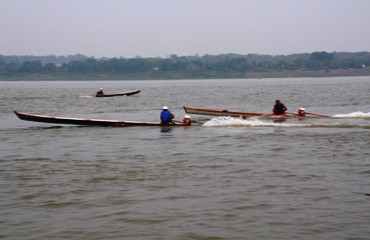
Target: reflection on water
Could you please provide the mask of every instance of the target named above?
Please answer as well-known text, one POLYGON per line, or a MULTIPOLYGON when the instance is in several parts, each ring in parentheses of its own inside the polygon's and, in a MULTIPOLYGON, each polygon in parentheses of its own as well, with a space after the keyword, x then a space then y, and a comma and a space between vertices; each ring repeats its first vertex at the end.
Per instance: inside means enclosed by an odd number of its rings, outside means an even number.
POLYGON ((167 133, 171 132, 172 128, 173 127, 161 127, 160 130, 161 128, 161 133, 167 133))

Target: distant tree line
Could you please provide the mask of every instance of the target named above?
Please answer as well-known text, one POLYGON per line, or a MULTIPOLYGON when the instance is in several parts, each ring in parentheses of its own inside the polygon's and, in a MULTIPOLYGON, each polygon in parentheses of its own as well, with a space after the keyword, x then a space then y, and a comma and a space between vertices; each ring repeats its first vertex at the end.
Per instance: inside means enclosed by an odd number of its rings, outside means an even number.
POLYGON ((192 72, 213 71, 217 72, 228 71, 246 72, 251 71, 272 71, 295 70, 299 69, 308 70, 323 70, 357 68, 361 68, 365 66, 370 66, 370 52, 358 52, 354 53, 342 52, 337 52, 329 53, 324 51, 318 52, 287 55, 266 55, 250 54, 246 55, 234 54, 209 55, 199 56, 182 56, 172 55, 167 58, 104 58, 98 59, 81 55, 80 54, 66 57, 48 56, 44 57, 28 56, 4 56, 0 55, 0 72, 3 74, 28 73, 56 73, 60 72, 79 73, 134 73, 158 71, 183 72, 192 72))

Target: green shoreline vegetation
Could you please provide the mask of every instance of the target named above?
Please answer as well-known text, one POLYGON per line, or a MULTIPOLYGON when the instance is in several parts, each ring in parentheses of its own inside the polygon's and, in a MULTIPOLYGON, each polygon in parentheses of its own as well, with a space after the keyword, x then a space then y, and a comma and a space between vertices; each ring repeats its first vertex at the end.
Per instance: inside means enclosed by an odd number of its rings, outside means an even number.
POLYGON ((370 52, 351 53, 343 52, 315 52, 310 54, 298 54, 278 56, 250 54, 246 55, 232 54, 195 56, 180 57, 172 54, 169 58, 143 58, 139 57, 133 58, 104 58, 100 59, 90 58, 79 54, 66 57, 50 56, 39 57, 35 56, 0 56, 0 81, 30 80, 139 80, 174 79, 209 79, 256 78, 281 78, 356 76, 370 76, 370 52))
POLYGON ((6 75, 0 74, 0 81, 36 81, 40 80, 44 81, 61 80, 154 80, 187 79, 237 79, 274 78, 296 78, 319 77, 363 76, 370 76, 370 67, 366 67, 362 69, 343 69, 327 71, 328 70, 297 70, 275 71, 253 72, 210 72, 188 73, 175 72, 155 73, 133 73, 129 74, 113 73, 62 73, 48 74, 30 73, 8 74, 6 75))

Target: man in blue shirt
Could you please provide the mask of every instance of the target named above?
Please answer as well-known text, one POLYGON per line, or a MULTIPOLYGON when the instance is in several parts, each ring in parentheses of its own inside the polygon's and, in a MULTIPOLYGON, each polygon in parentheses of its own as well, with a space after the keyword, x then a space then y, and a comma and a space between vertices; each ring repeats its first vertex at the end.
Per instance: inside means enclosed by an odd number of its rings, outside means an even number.
POLYGON ((172 123, 172 120, 175 116, 169 111, 167 106, 164 106, 160 115, 161 124, 168 124, 172 123))

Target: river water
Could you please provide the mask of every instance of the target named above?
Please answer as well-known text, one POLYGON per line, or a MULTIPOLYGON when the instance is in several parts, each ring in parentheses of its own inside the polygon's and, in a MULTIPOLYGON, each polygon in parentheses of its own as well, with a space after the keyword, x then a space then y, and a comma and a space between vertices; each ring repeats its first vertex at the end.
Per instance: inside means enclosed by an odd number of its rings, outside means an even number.
POLYGON ((370 193, 370 77, 343 77, 338 78, 186 80, 120 81, 31 81, 1 82, 0 134, 0 239, 193 239, 369 239, 370 193), (198 126, 170 128, 152 127, 85 127, 28 122, 19 120, 12 110, 54 116, 130 120, 157 121, 162 105, 167 105, 179 121, 185 115, 182 106, 198 107, 270 113, 275 99, 281 99, 292 113, 304 106, 308 112, 341 117, 326 119, 288 120, 283 123, 257 119, 217 118, 192 115, 193 119, 205 123, 198 126), (87 97, 102 86, 107 94, 137 89, 142 89, 141 93, 129 97, 95 98, 87 97))

